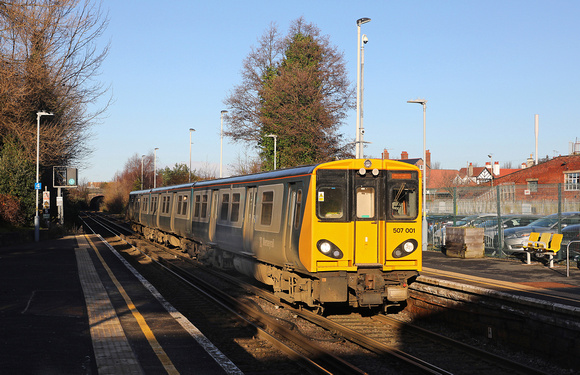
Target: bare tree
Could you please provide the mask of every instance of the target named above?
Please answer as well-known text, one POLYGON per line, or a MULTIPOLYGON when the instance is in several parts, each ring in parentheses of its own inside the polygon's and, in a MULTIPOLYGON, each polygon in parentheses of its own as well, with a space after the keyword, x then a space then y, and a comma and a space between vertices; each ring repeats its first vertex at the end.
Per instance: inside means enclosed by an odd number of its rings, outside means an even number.
POLYGON ((41 164, 48 166, 82 161, 91 151, 87 145, 90 128, 104 112, 105 107, 92 113, 88 113, 88 105, 93 103, 108 90, 94 80, 108 51, 108 45, 100 50, 95 43, 109 23, 103 18, 100 6, 86 0, 13 0, 0 4, 0 76, 2 80, 0 91, 0 142, 8 135, 16 136, 32 160, 35 156, 36 138, 36 112, 43 110, 52 112, 54 116, 42 118, 41 131, 41 164))
POLYGON ((273 23, 259 40, 259 46, 251 50, 243 65, 242 81, 224 101, 230 109, 226 134, 236 141, 243 141, 258 147, 261 151, 262 165, 271 168, 274 156, 272 140, 267 136, 273 134, 278 136, 277 153, 281 165, 287 167, 300 164, 317 162, 347 156, 342 134, 338 134, 338 128, 347 115, 347 111, 353 107, 353 90, 347 77, 343 54, 330 44, 329 38, 321 35, 317 27, 300 18, 293 22, 287 36, 282 37, 273 23))

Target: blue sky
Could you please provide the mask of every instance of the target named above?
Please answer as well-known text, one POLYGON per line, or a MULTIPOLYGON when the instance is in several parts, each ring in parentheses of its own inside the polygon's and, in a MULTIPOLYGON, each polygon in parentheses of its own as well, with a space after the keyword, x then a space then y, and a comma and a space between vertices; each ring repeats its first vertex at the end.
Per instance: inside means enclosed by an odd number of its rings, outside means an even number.
MULTIPOLYGON (((539 114, 539 157, 569 154, 569 143, 580 137, 578 114, 580 93, 580 1, 509 1, 330 1, 185 1, 107 0, 102 5, 109 15, 110 24, 101 42, 111 41, 111 51, 97 79, 110 87, 114 101, 102 122, 92 129, 95 135, 90 143, 94 151, 80 175, 81 181, 110 181, 131 156, 151 153, 157 147, 158 168, 189 162, 189 128, 193 128, 192 168, 219 168, 220 111, 227 108, 222 103, 232 88, 241 82, 242 62, 271 22, 276 22, 284 35, 292 21, 300 17, 316 25, 345 56, 352 84, 356 85, 357 36, 356 19, 363 17, 372 18, 360 28, 370 41, 365 47, 364 120, 366 148, 365 156, 378 158, 386 147, 393 159, 406 150, 410 157, 421 157, 423 144, 422 110, 420 105, 406 103, 409 99, 427 98, 427 148, 443 169, 459 169, 471 162, 483 167, 491 152, 494 161, 511 162, 514 169, 535 151, 534 115, 539 114)), ((224 139, 224 169, 253 148, 224 139)), ((354 139, 357 113, 353 110, 341 130, 349 138, 354 139)))

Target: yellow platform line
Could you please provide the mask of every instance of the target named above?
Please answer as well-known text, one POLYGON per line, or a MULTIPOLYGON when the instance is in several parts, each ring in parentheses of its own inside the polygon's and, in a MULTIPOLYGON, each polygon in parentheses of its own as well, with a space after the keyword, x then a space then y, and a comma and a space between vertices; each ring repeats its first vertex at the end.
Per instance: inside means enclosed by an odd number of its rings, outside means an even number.
POLYGON ((135 306, 131 299, 128 295, 107 264, 97 248, 89 237, 85 235, 86 238, 110 277, 117 289, 124 299, 127 306, 130 310, 139 325, 149 344, 166 370, 168 374, 179 374, 171 360, 157 340, 153 332, 149 327, 142 315, 135 306))

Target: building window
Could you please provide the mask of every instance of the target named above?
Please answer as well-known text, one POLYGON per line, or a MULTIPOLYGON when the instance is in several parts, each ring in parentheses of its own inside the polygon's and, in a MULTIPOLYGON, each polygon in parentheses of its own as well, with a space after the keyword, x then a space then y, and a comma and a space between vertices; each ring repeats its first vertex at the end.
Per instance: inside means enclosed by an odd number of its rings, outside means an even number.
POLYGON ((527 190, 529 190, 531 192, 537 192, 538 190, 538 180, 528 180, 527 183, 527 190))
POLYGON ((565 173, 564 178, 565 176, 565 190, 568 191, 575 191, 580 190, 580 172, 576 171, 577 172, 573 172, 565 173))

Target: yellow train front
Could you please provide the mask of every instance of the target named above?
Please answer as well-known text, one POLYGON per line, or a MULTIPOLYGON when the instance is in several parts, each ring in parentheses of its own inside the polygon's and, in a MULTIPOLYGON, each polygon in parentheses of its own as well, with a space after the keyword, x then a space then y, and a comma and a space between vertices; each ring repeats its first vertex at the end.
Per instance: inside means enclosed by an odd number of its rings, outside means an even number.
POLYGON ((387 307, 401 305, 408 299, 408 285, 418 274, 422 266, 421 245, 421 195, 420 170, 411 164, 389 160, 371 159, 355 159, 319 164, 313 171, 309 183, 298 243, 298 251, 301 265, 310 273, 310 277, 300 277, 300 270, 281 271, 273 285, 276 291, 287 299, 304 302, 311 306, 348 303, 352 307, 381 307, 386 311, 387 307))

